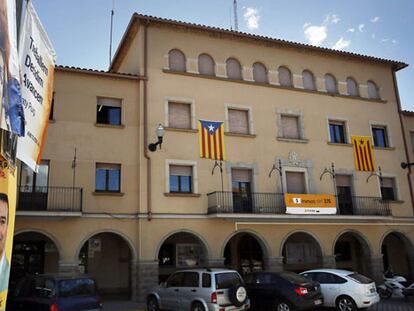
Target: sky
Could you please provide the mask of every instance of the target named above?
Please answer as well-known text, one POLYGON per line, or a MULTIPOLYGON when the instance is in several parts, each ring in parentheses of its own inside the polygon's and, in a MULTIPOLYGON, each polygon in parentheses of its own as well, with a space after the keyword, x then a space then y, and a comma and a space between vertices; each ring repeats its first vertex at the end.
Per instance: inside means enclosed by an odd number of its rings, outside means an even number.
MULTIPOLYGON (((411 85, 414 81, 414 0, 349 0, 345 1, 323 0, 238 0, 238 18, 240 31, 281 39, 352 52, 405 62, 412 65, 397 73, 402 108, 414 111, 414 89, 411 85)), ((32 0, 40 18, 57 52, 57 64, 61 65, 103 70, 107 70, 109 65, 109 36, 111 11, 114 7, 113 45, 112 54, 114 54, 133 13, 138 13, 229 29, 235 25, 232 11, 233 0, 65 0, 32 0)))

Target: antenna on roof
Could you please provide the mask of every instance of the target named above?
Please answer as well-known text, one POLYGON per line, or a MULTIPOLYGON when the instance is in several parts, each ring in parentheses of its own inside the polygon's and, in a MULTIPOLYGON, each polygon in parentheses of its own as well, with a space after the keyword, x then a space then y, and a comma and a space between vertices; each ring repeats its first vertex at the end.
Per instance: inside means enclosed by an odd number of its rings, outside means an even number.
POLYGON ((110 28, 110 36, 109 53, 109 66, 111 66, 112 54, 112 44, 113 26, 114 8, 114 6, 115 0, 113 0, 112 3, 111 17, 110 28))
POLYGON ((235 27, 235 31, 238 31, 238 21, 237 6, 237 0, 234 0, 233 2, 234 18, 235 27))

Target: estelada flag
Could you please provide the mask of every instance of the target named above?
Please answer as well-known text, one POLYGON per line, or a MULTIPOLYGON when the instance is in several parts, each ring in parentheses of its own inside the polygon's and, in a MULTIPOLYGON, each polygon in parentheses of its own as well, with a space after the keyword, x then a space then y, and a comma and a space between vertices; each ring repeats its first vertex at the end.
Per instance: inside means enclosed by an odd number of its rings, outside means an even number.
POLYGON ((356 170, 361 171, 374 171, 375 169, 373 153, 371 139, 369 136, 352 136, 352 140, 354 156, 356 170))
POLYGON ((218 160, 226 160, 226 155, 224 141, 224 126, 223 122, 211 121, 203 120, 199 120, 198 128, 199 132, 200 148, 200 157, 209 159, 218 160))

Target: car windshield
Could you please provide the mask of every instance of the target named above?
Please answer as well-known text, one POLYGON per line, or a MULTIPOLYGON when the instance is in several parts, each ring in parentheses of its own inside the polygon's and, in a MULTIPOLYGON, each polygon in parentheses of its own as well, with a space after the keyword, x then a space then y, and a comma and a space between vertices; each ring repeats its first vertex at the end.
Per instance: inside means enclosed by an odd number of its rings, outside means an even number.
POLYGON ((309 280, 302 276, 292 272, 283 272, 279 275, 283 278, 291 282, 292 283, 296 284, 309 283, 309 280))
POLYGON ((216 285, 216 289, 224 289, 229 288, 235 285, 243 284, 243 282, 240 277, 239 274, 233 272, 229 272, 227 273, 219 273, 215 275, 216 285))
POLYGON ((96 288, 94 280, 85 278, 81 279, 73 279, 63 280, 59 281, 59 292, 61 297, 85 296, 91 296, 96 294, 96 288))
POLYGON ((369 278, 357 273, 353 273, 347 276, 348 277, 354 280, 359 283, 364 284, 369 284, 374 282, 370 279, 369 278))

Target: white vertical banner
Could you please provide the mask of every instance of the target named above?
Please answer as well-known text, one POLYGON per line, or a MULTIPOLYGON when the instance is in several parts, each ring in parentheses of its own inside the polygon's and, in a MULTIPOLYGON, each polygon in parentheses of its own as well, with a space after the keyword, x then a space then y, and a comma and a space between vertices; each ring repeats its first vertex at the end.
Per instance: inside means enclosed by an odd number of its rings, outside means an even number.
POLYGON ((25 134, 18 138, 17 151, 17 158, 37 172, 38 165, 41 159, 41 154, 46 134, 51 106, 53 91, 54 73, 56 53, 40 21, 31 1, 29 1, 21 27, 19 51, 21 80, 22 98, 26 123, 25 124, 25 134))
POLYGON ((4 129, 20 136, 24 136, 24 122, 25 122, 23 110, 20 86, 19 67, 19 60, 17 52, 16 13, 15 0, 0 0, 0 86, 1 112, 0 127, 4 129))

